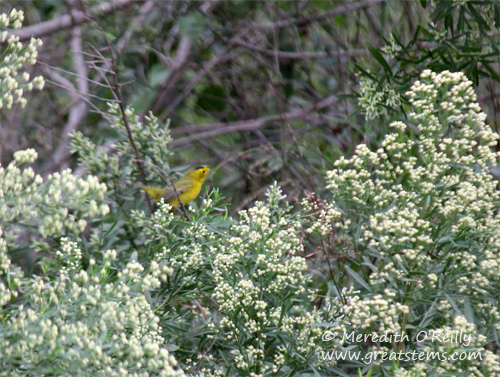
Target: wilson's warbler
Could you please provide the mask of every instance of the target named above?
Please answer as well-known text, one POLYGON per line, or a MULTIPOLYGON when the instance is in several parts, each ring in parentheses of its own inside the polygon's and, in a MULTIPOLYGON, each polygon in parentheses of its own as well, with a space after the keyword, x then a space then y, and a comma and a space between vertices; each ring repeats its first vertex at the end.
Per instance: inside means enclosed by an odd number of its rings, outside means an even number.
POLYGON ((165 188, 160 188, 143 185, 138 186, 148 193, 156 203, 163 197, 165 202, 166 202, 173 206, 179 206, 180 204, 178 198, 180 198, 181 202, 185 205, 194 199, 199 195, 203 182, 210 171, 209 167, 199 166, 192 170, 188 171, 184 177, 174 183, 175 187, 175 191, 173 185, 165 188))

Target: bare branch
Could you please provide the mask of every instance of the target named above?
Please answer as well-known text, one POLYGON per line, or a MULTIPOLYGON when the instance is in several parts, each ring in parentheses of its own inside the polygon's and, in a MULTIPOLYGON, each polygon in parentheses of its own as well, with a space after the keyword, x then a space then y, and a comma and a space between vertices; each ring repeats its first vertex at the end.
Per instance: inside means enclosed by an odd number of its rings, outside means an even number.
POLYGON ((364 56, 369 55, 369 51, 365 49, 358 49, 339 51, 332 51, 310 52, 294 52, 271 50, 242 41, 235 41, 236 44, 264 54, 275 58, 282 59, 307 59, 316 58, 339 57, 349 57, 364 56))
POLYGON ((165 112, 165 116, 168 116, 187 95, 195 88, 198 83, 206 74, 210 72, 212 68, 219 64, 227 61, 232 59, 236 56, 237 52, 228 53, 221 56, 217 56, 208 61, 204 63, 201 69, 198 74, 185 85, 182 91, 174 100, 170 102, 165 112))
POLYGON ((122 37, 121 38, 116 45, 116 53, 119 54, 124 48, 128 43, 133 34, 134 30, 143 23, 150 11, 154 8, 155 2, 151 0, 149 1, 145 2, 136 18, 132 21, 122 37))
MULTIPOLYGON (((155 2, 151 0, 145 3, 141 9, 137 17, 133 20, 132 20, 127 29, 121 38, 116 45, 116 54, 119 55, 123 50, 130 40, 136 27, 142 23, 143 23, 146 17, 153 8, 155 4, 155 2)), ((99 84, 96 85, 101 85, 100 82, 102 82, 106 73, 111 73, 102 67, 97 68, 98 73, 98 77, 96 77, 95 82, 99 84)), ((104 60, 102 63, 108 64, 104 60)))
POLYGON ((193 142, 217 136, 222 134, 243 131, 249 131, 258 129, 271 122, 286 120, 299 119, 304 117, 312 112, 329 106, 338 101, 338 97, 333 95, 302 109, 292 111, 287 113, 268 116, 251 120, 247 120, 229 123, 219 123, 186 127, 172 130, 172 134, 188 133, 193 135, 172 141, 171 146, 175 148, 189 144, 193 142))
POLYGON ((331 10, 317 15, 300 17, 295 19, 288 19, 266 24, 252 23, 252 26, 257 28, 275 30, 273 29, 285 27, 292 25, 302 26, 310 23, 316 21, 356 10, 361 9, 375 5, 383 1, 384 0, 372 0, 367 2, 350 3, 343 5, 331 10))
POLYGON ((71 43, 71 47, 73 55, 73 63, 75 67, 77 80, 78 94, 74 92, 69 92, 74 102, 74 103, 70 110, 68 122, 66 124, 62 133, 62 138, 56 151, 54 152, 52 160, 52 166, 59 166, 70 154, 68 143, 71 133, 76 130, 78 126, 86 117, 88 110, 85 102, 82 97, 87 98, 89 90, 88 77, 88 70, 83 57, 82 38, 81 28, 78 26, 73 29, 71 43))
POLYGON ((93 15, 94 17, 106 15, 114 11, 131 5, 136 2, 133 0, 114 0, 99 5, 92 8, 87 12, 83 12, 75 9, 71 14, 66 14, 44 22, 19 29, 10 33, 19 37, 21 41, 30 39, 32 37, 36 38, 81 24, 90 21, 93 15))
POLYGON ((183 73, 188 67, 187 60, 191 53, 192 42, 187 36, 182 36, 179 42, 179 46, 177 50, 177 54, 173 62, 169 76, 162 84, 158 91, 158 96, 155 98, 153 103, 150 107, 152 112, 155 113, 159 111, 163 106, 165 99, 169 97, 170 91, 174 88, 177 81, 181 78, 183 73))
MULTIPOLYGON (((126 114, 125 107, 121 90, 121 86, 118 79, 118 74, 117 61, 113 50, 107 38, 105 38, 108 45, 110 56, 110 63, 112 72, 113 84, 112 89, 114 97, 117 99, 123 122, 127 132, 127 136, 132 147, 134 151, 135 159, 140 172, 143 184, 147 185, 146 174, 142 163, 143 161, 136 143, 131 130, 130 124, 128 118, 126 114)), ((151 214, 153 212, 153 207, 148 196, 146 194, 146 201, 151 214)), ((107 78, 105 76, 104 79, 108 82, 107 78)))
MULTIPOLYGON (((170 69, 170 73, 166 80, 163 82, 158 90, 158 94, 155 98, 150 106, 148 106, 149 110, 155 113, 159 112, 164 106, 165 101, 172 95, 173 90, 175 90, 176 84, 181 78, 183 74, 189 67, 188 60, 192 52, 192 40, 186 36, 181 36, 176 56, 172 62, 172 66, 170 69)), ((212 12, 219 3, 219 1, 206 1, 201 4, 200 9, 205 15, 207 15, 212 12)), ((175 107, 169 106, 170 112, 175 107)), ((178 98, 183 99, 182 93, 178 98)))

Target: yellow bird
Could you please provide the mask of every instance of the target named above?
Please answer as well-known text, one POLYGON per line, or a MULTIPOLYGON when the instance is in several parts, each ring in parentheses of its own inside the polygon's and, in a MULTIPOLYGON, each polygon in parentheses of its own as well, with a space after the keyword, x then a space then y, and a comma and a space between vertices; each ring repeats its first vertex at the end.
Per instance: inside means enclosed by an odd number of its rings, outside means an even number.
POLYGON ((192 170, 188 171, 184 177, 174 183, 174 185, 163 188, 151 187, 153 186, 140 185, 139 187, 152 197, 152 198, 156 203, 163 197, 165 202, 166 202, 173 206, 179 206, 180 204, 178 198, 180 198, 181 202, 185 205, 197 197, 201 190, 202 185, 210 170, 208 167, 202 166, 198 166, 192 170))

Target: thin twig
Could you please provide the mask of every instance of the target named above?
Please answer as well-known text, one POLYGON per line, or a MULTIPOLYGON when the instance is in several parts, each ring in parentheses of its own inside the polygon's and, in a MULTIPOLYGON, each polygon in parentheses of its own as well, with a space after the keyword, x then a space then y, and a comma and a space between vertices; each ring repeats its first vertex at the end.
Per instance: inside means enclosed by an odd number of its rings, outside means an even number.
MULTIPOLYGON (((176 56, 171 61, 171 67, 169 67, 169 74, 165 81, 160 86, 155 97, 150 106, 146 107, 156 114, 165 107, 165 103, 176 91, 176 84, 182 77, 184 73, 189 67, 189 59, 193 52, 193 44, 191 38, 185 35, 181 35, 180 39, 177 45, 176 56)), ((214 1, 211 0, 203 2, 198 9, 207 16, 219 5, 220 1, 214 1)), ((173 110, 177 105, 184 97, 185 89, 175 100, 175 106, 169 103, 167 113, 173 110)), ((175 25, 166 46, 169 52, 172 40, 177 34, 179 26, 175 25)), ((197 77, 202 77, 207 73, 202 70, 197 77)), ((196 77, 189 83, 196 85, 197 82, 196 77)), ((208 65, 208 70, 213 68, 209 66, 212 60, 205 64, 208 65)), ((215 64, 219 61, 216 59, 215 64)))
POLYGON ((373 0, 365 2, 354 3, 343 5, 329 11, 319 14, 311 16, 306 16, 300 17, 293 19, 289 19, 278 21, 271 23, 267 24, 251 23, 252 27, 256 28, 265 29, 273 29, 285 27, 292 25, 303 26, 315 21, 317 21, 334 16, 360 9, 372 6, 378 4, 384 0, 373 0))
POLYGON ((340 298, 344 305, 347 305, 347 301, 344 296, 343 296, 339 286, 336 281, 334 273, 331 265, 329 256, 326 252, 325 244, 323 239, 321 239, 322 247, 322 249, 326 258, 331 278, 338 292, 340 298))
MULTIPOLYGON (((144 21, 149 12, 154 8, 155 2, 150 0, 145 3, 142 7, 137 17, 130 22, 129 26, 121 38, 116 45, 116 53, 118 56, 129 42, 137 25, 141 25, 144 21)), ((98 70, 99 75, 96 79, 97 84, 98 83, 103 80, 103 76, 106 74, 105 70, 98 70)))
POLYGON ((127 29, 121 38, 116 45, 116 51, 119 55, 123 50, 128 44, 134 32, 135 28, 143 23, 150 11, 151 12, 155 5, 155 1, 150 0, 145 2, 140 11, 138 15, 132 20, 127 29))
MULTIPOLYGON (((59 71, 65 74, 65 75, 72 76, 79 80, 83 78, 77 73, 66 70, 59 67, 54 66, 42 61, 39 61, 36 63, 42 65, 45 73, 50 75, 50 72, 54 72, 59 71)), ((85 79, 91 84, 108 89, 110 88, 107 85, 93 79, 86 77, 85 79)), ((67 85, 67 89, 73 89, 74 94, 79 92, 74 87, 70 81, 64 78, 65 82, 72 85, 67 85)), ((87 65, 91 63, 93 68, 95 68, 95 62, 90 61, 86 61, 87 65)), ((90 55, 90 54, 83 52, 83 55, 90 55)), ((64 77, 59 74, 60 73, 55 73, 60 77, 64 77)), ((94 96, 94 98, 100 98, 102 97, 94 96)), ((89 97, 93 95, 88 94, 89 97)), ((78 94, 83 94, 82 92, 78 94)), ((58 81, 60 80, 55 80, 58 81)))
MULTIPOLYGON (((103 30, 97 25, 101 30, 108 47, 110 54, 110 58, 112 74, 114 85, 110 86, 114 96, 117 100, 120 111, 124 125, 126 129, 128 138, 131 145, 134 151, 135 157, 136 162, 140 172, 143 184, 146 185, 147 183, 146 174, 144 168, 142 164, 142 159, 140 155, 132 133, 128 118, 126 114, 121 91, 121 86, 118 80, 118 71, 116 58, 114 54, 113 50, 103 30)), ((146 201, 151 214, 153 212, 153 208, 150 199, 146 194, 146 201)), ((101 54, 95 48, 96 54, 101 54)))
POLYGON ((154 113, 158 112, 163 108, 165 100, 170 96, 170 92, 175 88, 175 85, 182 75, 189 67, 187 63, 192 51, 192 42, 190 38, 183 36, 180 39, 177 49, 177 54, 175 58, 172 62, 172 66, 169 69, 169 74, 165 81, 161 84, 157 94, 152 103, 148 108, 154 113))
POLYGON ((176 197, 180 204, 183 213, 187 220, 188 221, 190 221, 190 218, 185 207, 183 202, 181 201, 179 191, 178 193, 177 188, 173 179, 169 173, 157 167, 157 170, 161 178, 166 181, 162 175, 163 174, 165 174, 170 182, 174 190, 176 197))
POLYGON ((217 56, 208 61, 204 63, 201 69, 196 76, 187 83, 184 87, 182 91, 174 100, 170 102, 165 111, 165 115, 163 116, 168 116, 177 106, 196 86, 201 79, 214 67, 218 64, 223 63, 234 58, 238 52, 234 52, 225 54, 221 56, 217 56))
POLYGON ((87 12, 83 12, 78 10, 73 11, 72 14, 65 14, 47 21, 19 29, 8 34, 18 36, 21 41, 27 40, 33 37, 37 38, 40 37, 87 22, 91 21, 89 15, 102 16, 135 3, 135 0, 116 0, 98 5, 92 8, 87 12))
MULTIPOLYGON (((93 108, 95 112, 102 115, 106 114, 93 104, 88 98, 93 98, 99 101, 116 102, 116 99, 107 99, 96 95, 88 94, 87 98, 84 97, 84 93, 82 93, 77 89, 73 85, 70 81, 65 78, 57 73, 44 68, 43 73, 52 79, 44 79, 47 83, 56 87, 64 89, 69 92, 71 96, 76 94, 81 96, 80 99, 93 108)), ((108 85, 104 86, 109 89, 108 85)))
POLYGON ((338 101, 338 96, 332 95, 318 102, 301 109, 282 114, 273 115, 255 119, 226 123, 219 123, 186 127, 178 130, 176 129, 172 130, 172 134, 184 133, 188 133, 193 135, 172 141, 171 147, 181 147, 196 141, 203 140, 223 134, 242 131, 252 131, 260 128, 269 123, 284 120, 300 119, 313 112, 329 106, 338 101))
MULTIPOLYGON (((283 115, 285 111, 282 97, 280 92, 277 91, 271 77, 270 78, 270 83, 274 93, 276 100, 276 102, 280 116, 280 144, 282 165, 281 168, 281 180, 285 182, 286 174, 286 152, 284 143, 285 133, 285 123, 287 123, 283 115)), ((278 36, 277 29, 274 29, 273 37, 274 47, 274 62, 275 74, 279 77, 279 82, 283 81, 280 68, 278 53, 278 36)), ((281 91, 283 88, 281 85, 280 87, 281 91)))
POLYGON ((366 49, 357 49, 337 51, 304 52, 299 52, 279 51, 267 49, 242 41, 236 41, 235 44, 261 53, 268 56, 272 57, 276 57, 283 60, 306 59, 318 59, 332 57, 344 57, 348 58, 352 57, 365 56, 369 55, 371 53, 366 49))
POLYGON ((52 162, 52 167, 58 167, 69 157, 70 153, 68 146, 68 141, 72 132, 74 132, 85 118, 87 114, 87 106, 82 97, 87 97, 89 92, 88 77, 88 72, 86 64, 83 57, 82 36, 81 29, 78 25, 73 28, 71 43, 71 48, 73 56, 73 62, 76 72, 78 92, 80 94, 72 94, 72 98, 74 103, 69 112, 69 118, 62 132, 62 139, 53 155, 52 162))

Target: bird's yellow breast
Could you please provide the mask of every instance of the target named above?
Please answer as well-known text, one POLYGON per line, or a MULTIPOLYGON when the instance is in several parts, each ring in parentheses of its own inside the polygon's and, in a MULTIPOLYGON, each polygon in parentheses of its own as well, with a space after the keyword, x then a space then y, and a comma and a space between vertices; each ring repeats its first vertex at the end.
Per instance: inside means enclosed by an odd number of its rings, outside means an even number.
MULTIPOLYGON (((179 195, 179 197, 183 204, 186 204, 195 199, 199 194, 201 190, 202 184, 203 183, 199 182, 193 180, 192 182, 192 186, 183 193, 179 195)), ((180 204, 177 198, 175 198, 168 203, 173 206, 176 205, 180 205, 180 204)))

